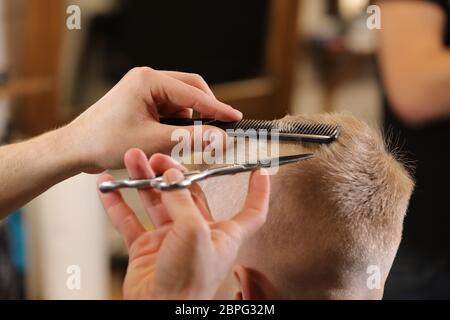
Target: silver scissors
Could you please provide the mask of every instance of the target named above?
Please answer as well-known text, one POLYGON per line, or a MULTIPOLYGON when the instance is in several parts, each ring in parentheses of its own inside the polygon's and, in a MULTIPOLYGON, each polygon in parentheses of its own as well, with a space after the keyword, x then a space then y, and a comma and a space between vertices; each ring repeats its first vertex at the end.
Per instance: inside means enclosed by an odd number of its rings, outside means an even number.
POLYGON ((139 189, 152 188, 164 191, 187 188, 195 182, 203 180, 212 177, 227 175, 232 175, 243 172, 253 171, 262 168, 269 168, 305 160, 309 159, 313 157, 313 153, 308 153, 304 154, 300 154, 278 157, 254 162, 254 163, 235 164, 199 171, 192 171, 184 173, 184 179, 174 182, 168 182, 164 181, 162 176, 149 179, 131 179, 108 181, 104 182, 99 185, 99 190, 104 193, 123 188, 137 188, 139 189))

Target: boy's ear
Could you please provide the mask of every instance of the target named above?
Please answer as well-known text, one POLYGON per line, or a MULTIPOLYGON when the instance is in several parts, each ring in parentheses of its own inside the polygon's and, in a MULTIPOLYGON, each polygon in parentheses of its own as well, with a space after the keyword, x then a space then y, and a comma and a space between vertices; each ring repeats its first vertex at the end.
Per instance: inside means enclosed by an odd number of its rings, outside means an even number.
POLYGON ((234 299, 239 300, 260 300, 269 299, 269 296, 264 292, 263 288, 264 284, 262 280, 257 271, 248 268, 241 265, 238 265, 233 268, 234 279, 237 283, 237 288, 234 299))

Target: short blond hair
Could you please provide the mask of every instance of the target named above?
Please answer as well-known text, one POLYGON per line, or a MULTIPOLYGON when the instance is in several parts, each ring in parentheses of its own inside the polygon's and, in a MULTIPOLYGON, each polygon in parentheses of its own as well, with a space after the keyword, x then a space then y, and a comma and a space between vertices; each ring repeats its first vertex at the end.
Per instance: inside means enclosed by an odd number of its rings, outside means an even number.
MULTIPOLYGON (((374 129, 349 114, 318 114, 312 115, 287 116, 280 121, 295 121, 336 124, 341 126, 340 136, 335 142, 328 144, 294 143, 280 142, 279 155, 314 153, 313 159, 280 167, 276 175, 271 176, 271 196, 267 223, 242 247, 238 262, 261 272, 271 279, 286 298, 322 297, 314 294, 323 287, 339 290, 351 281, 355 282, 354 287, 366 286, 367 270, 368 265, 378 265, 385 281, 401 239, 403 222, 414 184, 407 170, 388 149, 379 130, 374 129)), ((229 177, 221 177, 205 182, 204 188, 212 209, 219 219, 226 218, 239 210, 246 187, 248 174, 229 177)))
POLYGON ((268 220, 265 226, 258 232, 253 240, 252 250, 257 246, 270 254, 266 262, 268 268, 281 277, 285 287, 295 286, 298 281, 302 282, 306 281, 304 277, 298 276, 306 272, 310 277, 312 269, 317 268, 318 277, 326 277, 314 262, 301 262, 302 266, 292 257, 299 250, 303 250, 307 247, 316 251, 315 259, 335 264, 335 268, 351 277, 357 272, 365 274, 366 268, 371 264, 381 265, 386 278, 400 242, 403 222, 414 184, 412 178, 404 167, 387 148, 379 131, 373 129, 351 115, 337 114, 322 114, 318 115, 286 116, 282 121, 303 121, 321 123, 337 124, 341 126, 341 133, 336 142, 324 145, 305 143, 281 143, 280 148, 280 155, 294 154, 306 152, 314 152, 314 158, 304 162, 281 167, 277 175, 271 178, 272 190, 268 220))

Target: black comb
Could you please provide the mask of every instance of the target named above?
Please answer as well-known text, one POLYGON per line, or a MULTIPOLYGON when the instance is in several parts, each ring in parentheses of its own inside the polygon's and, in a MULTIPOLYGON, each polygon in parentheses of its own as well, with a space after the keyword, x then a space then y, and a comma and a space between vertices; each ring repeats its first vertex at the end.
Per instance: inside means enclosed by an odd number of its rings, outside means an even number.
POLYGON ((271 131, 278 131, 280 140, 285 140, 306 142, 319 143, 328 143, 332 142, 338 138, 340 131, 340 126, 329 124, 313 122, 287 121, 273 120, 262 120, 244 119, 236 122, 225 122, 217 120, 204 118, 193 119, 161 118, 160 121, 163 124, 179 126, 187 126, 194 125, 194 122, 201 122, 202 125, 209 125, 218 127, 224 130, 232 129, 232 132, 226 132, 231 136, 237 137, 242 136, 251 137, 251 132, 247 131, 253 129, 256 134, 263 130, 267 131, 269 139, 271 131))

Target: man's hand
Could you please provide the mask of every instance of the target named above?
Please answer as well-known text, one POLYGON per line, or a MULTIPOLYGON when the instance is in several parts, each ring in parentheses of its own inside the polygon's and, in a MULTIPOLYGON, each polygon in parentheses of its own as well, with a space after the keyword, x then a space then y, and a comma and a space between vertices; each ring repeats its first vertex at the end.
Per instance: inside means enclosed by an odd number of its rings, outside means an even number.
MULTIPOLYGON (((151 189, 139 191, 141 199, 155 226, 155 231, 145 231, 133 212, 124 201, 119 191, 100 195, 103 204, 113 224, 123 237, 129 249, 129 264, 123 288, 125 298, 132 299, 209 299, 213 297, 219 286, 230 270, 242 242, 262 226, 266 219, 269 197, 269 177, 259 171, 253 173, 250 179, 248 196, 244 208, 231 220, 216 223, 212 220, 206 200, 199 186, 195 185, 189 189, 161 192, 151 189)), ((182 167, 169 157, 155 153, 148 162, 145 155, 141 150, 132 149, 125 156, 125 164, 131 178, 149 178, 162 173, 166 181, 172 182, 183 178, 182 167)), ((111 180, 111 176, 105 175, 100 178, 99 182, 111 180)))
MULTIPOLYGON (((66 126, 21 143, 0 147, 0 218, 20 207, 58 182, 84 171, 89 173, 100 172, 106 169, 122 167, 122 159, 125 152, 132 147, 139 147, 149 154, 157 152, 168 152, 177 141, 171 141, 171 134, 176 127, 159 124, 159 115, 175 117, 191 117, 193 109, 200 112, 202 116, 225 120, 238 120, 243 116, 240 112, 217 100, 203 79, 196 75, 177 72, 158 71, 147 68, 134 68, 123 79, 102 98, 71 123, 66 126)), ((185 129, 192 130, 192 126, 185 129)))
MULTIPOLYGON (((86 172, 100 172, 106 169, 122 167, 123 154, 132 147, 140 148, 148 155, 158 152, 167 153, 177 141, 171 141, 171 134, 176 127, 159 124, 159 115, 174 117, 191 118, 193 109, 200 112, 202 116, 227 121, 233 121, 240 120, 242 116, 240 112, 225 104, 218 101, 204 80, 199 75, 169 71, 158 71, 145 67, 132 69, 122 80, 97 102, 65 128, 65 135, 70 138, 70 144, 76 148, 81 169, 86 172)), ((185 129, 193 130, 192 126, 185 129)))

